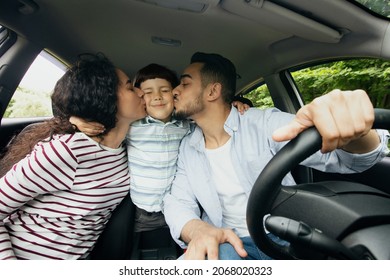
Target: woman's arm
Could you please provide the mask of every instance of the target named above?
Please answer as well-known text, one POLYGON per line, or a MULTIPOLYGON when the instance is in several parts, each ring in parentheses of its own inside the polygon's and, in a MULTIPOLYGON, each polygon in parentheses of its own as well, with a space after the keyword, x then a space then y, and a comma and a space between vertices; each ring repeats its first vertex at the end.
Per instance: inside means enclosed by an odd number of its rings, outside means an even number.
POLYGON ((77 159, 64 141, 56 140, 51 140, 53 141, 41 143, 35 146, 31 154, 20 161, 0 179, 0 259, 16 259, 12 247, 8 230, 5 226, 4 220, 12 214, 17 212, 23 205, 40 195, 68 189, 72 186, 77 165, 77 159))

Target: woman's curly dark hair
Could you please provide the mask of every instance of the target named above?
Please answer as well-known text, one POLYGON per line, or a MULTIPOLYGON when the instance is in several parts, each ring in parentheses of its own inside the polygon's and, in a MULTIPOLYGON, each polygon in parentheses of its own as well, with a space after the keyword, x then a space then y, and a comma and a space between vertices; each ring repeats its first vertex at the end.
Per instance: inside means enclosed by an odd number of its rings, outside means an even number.
POLYGON ((105 57, 101 54, 95 55, 89 54, 80 56, 80 58, 56 83, 52 97, 52 104, 55 117, 21 133, 15 137, 7 147, 0 161, 0 177, 4 175, 14 164, 26 156, 38 142, 46 139, 50 140, 53 134, 72 134, 76 132, 76 128, 69 121, 70 116, 76 116, 89 121, 95 121, 103 124, 106 129, 102 136, 116 126, 117 100, 117 93, 119 80, 115 66, 105 57))
POLYGON ((56 84, 52 98, 52 104, 59 117, 67 119, 71 116, 79 117, 89 121, 95 121, 101 123, 108 131, 116 126, 117 100, 117 92, 119 80, 115 67, 108 59, 101 55, 83 55, 81 59, 71 68, 65 74, 56 84))

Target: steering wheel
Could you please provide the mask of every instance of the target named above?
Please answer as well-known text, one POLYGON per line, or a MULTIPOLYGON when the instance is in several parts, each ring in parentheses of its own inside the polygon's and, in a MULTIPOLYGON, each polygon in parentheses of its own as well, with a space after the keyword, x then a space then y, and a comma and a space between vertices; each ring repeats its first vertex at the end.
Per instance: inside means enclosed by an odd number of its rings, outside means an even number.
MULTIPOLYGON (((260 250, 275 259, 361 259, 390 258, 390 243, 382 240, 389 240, 390 232, 390 195, 365 185, 351 182, 337 181, 310 183, 293 186, 284 186, 280 183, 287 173, 308 157, 320 149, 322 141, 321 136, 315 128, 310 128, 300 134, 283 147, 272 159, 257 178, 249 197, 246 214, 248 229, 253 240, 260 250), (265 229, 290 243, 284 246, 271 240, 265 229), (371 241, 367 242, 368 237, 371 241)), ((375 119, 373 128, 379 128, 390 129, 390 110, 380 109, 375 109, 375 119)))

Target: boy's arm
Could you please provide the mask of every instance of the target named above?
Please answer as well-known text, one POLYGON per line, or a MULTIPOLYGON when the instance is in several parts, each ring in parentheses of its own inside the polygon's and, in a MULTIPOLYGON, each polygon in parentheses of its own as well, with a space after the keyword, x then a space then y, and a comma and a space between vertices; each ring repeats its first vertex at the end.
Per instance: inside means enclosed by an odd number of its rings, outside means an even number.
POLYGON ((232 104, 235 108, 236 107, 240 114, 244 114, 251 106, 240 101, 233 101, 232 104))
POLYGON ((73 116, 71 116, 69 120, 70 123, 77 127, 78 130, 84 133, 89 136, 95 136, 100 134, 104 132, 105 130, 104 126, 101 124, 97 122, 89 122, 81 118, 73 116))

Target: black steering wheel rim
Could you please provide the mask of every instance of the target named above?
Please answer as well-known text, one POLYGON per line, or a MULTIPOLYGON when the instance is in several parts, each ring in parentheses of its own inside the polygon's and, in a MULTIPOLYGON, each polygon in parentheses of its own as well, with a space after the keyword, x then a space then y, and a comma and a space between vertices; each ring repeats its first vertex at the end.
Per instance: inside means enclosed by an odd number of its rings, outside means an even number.
MULTIPOLYGON (((251 236, 256 245, 266 254, 275 259, 296 259, 291 253, 288 246, 280 246, 268 238, 263 222, 263 217, 270 213, 273 203, 283 187, 281 184, 282 180, 294 167, 321 148, 322 139, 317 130, 313 127, 301 133, 282 148, 270 161, 259 175, 253 187, 249 197, 246 214, 248 229, 251 236)), ((375 109, 375 119, 373 128, 384 128, 388 129, 390 122, 390 110, 382 109, 375 109)))

